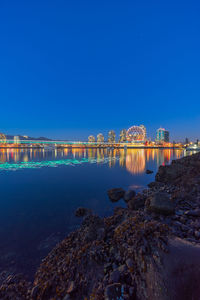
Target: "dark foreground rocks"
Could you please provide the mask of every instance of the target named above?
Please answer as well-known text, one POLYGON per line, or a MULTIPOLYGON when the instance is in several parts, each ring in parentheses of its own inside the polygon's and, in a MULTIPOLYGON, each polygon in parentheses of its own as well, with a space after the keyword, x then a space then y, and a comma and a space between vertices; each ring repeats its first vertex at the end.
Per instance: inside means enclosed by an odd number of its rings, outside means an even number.
MULTIPOLYGON (((200 300, 200 288, 200 154, 178 160, 168 167, 160 167, 156 177, 156 181, 147 189, 137 195, 129 193, 127 197, 127 208, 115 208, 113 216, 102 219, 79 209, 78 215, 84 216, 83 224, 77 231, 72 233, 52 250, 42 262, 37 272, 33 283, 29 284, 23 278, 13 279, 5 278, 0 287, 0 299, 30 299, 34 300, 45 299, 71 300, 76 299, 92 299, 99 300, 103 299, 168 300, 200 300)), ((109 193, 114 199, 126 197, 124 191, 116 190, 109 193)))
POLYGON ((116 202, 120 200, 124 196, 125 192, 122 188, 114 188, 112 189, 111 189, 107 191, 108 197, 109 197, 111 201, 116 202))

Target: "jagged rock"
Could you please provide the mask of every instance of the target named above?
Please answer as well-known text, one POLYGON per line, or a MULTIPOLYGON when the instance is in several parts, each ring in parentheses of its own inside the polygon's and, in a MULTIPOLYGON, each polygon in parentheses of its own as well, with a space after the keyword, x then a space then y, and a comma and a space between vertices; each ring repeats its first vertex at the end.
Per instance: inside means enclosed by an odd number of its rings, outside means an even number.
POLYGON ((152 182, 147 185, 149 188, 159 188, 163 186, 164 184, 160 182, 155 182, 157 181, 153 182, 152 182))
POLYGON ((170 199, 168 194, 163 192, 159 192, 155 194, 152 197, 146 201, 146 207, 149 212, 152 212, 160 214, 167 215, 174 214, 175 210, 175 208, 174 203, 170 199))
POLYGON ((137 210, 144 207, 145 201, 145 197, 144 197, 139 194, 132 199, 128 201, 128 205, 127 203, 129 209, 133 210, 137 210))
POLYGON ((111 282, 115 283, 119 282, 120 277, 120 273, 119 270, 115 270, 110 274, 110 278, 111 282))
POLYGON ((127 202, 131 200, 136 196, 136 192, 133 190, 129 190, 127 191, 126 191, 123 198, 125 202, 127 202))
POLYGON ((126 260, 126 264, 128 268, 133 268, 134 262, 133 264, 133 260, 129 258, 129 259, 126 260))
POLYGON ((190 216, 196 217, 200 217, 200 209, 197 209, 193 210, 187 211, 186 210, 185 215, 190 216))
POLYGON ((122 295, 122 285, 119 283, 113 283, 115 284, 111 284, 106 287, 104 295, 105 296, 105 300, 109 300, 120 299, 120 298, 122 295))
POLYGON ((75 212, 75 216, 78 217, 83 217, 89 214, 90 213, 92 212, 88 209, 83 207, 78 207, 75 212))
POLYGON ((182 164, 174 164, 173 166, 171 165, 164 166, 160 166, 155 178, 157 182, 169 183, 173 182, 175 180, 183 174, 184 174, 186 167, 182 164))
POLYGON ((67 293, 69 294, 73 292, 75 289, 75 282, 74 281, 70 281, 68 285, 67 293))
POLYGON ((108 189, 107 193, 111 201, 116 202, 120 200, 124 196, 125 192, 122 188, 114 188, 109 190, 108 189))
POLYGON ((105 235, 104 223, 102 219, 98 216, 94 215, 89 215, 88 217, 87 215, 82 224, 84 228, 82 236, 82 239, 88 242, 92 241, 96 239, 103 239, 105 235))

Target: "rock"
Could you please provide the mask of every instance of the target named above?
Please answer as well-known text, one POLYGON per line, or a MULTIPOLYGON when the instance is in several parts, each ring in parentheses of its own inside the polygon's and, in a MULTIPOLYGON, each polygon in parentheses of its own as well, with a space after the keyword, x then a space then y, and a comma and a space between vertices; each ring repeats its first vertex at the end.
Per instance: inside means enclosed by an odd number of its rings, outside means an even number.
POLYGON ((111 300, 120 299, 120 298, 122 295, 122 287, 120 283, 113 283, 115 284, 111 284, 106 287, 105 290, 104 297, 105 295, 105 300, 111 300))
POLYGON ((75 212, 75 216, 78 217, 83 217, 87 215, 91 212, 89 209, 82 207, 78 207, 75 212))
POLYGON ((160 166, 155 178, 157 180, 155 181, 166 183, 172 183, 177 179, 183 175, 186 170, 187 172, 187 168, 182 164, 181 164, 175 163, 177 164, 173 164, 165 166, 160 166))
POLYGON ((75 289, 75 282, 74 281, 70 281, 68 285, 67 293, 69 294, 73 292, 75 289))
POLYGON ((33 288, 31 292, 31 298, 36 299, 39 288, 38 285, 34 287, 33 288))
POLYGON ((85 217, 82 224, 84 228, 84 230, 82 234, 82 239, 88 242, 92 241, 96 239, 100 240, 104 238, 105 234, 104 223, 102 219, 98 216, 94 215, 89 215, 85 217))
POLYGON ((163 186, 164 184, 160 182, 152 182, 147 185, 149 188, 159 188, 163 186))
MULTIPOLYGON (((144 279, 146 283, 146 296, 139 299, 167 300, 171 299, 182 300, 192 299, 197 300, 199 299, 200 291, 199 279, 200 275, 200 246, 194 245, 194 244, 178 238, 173 239, 169 239, 168 243, 169 247, 169 253, 161 253, 161 258, 162 264, 159 265, 159 269, 153 262, 148 265, 148 268, 144 279)), ((139 285, 137 285, 137 294, 143 295, 142 287, 139 285)))
POLYGON ((128 204, 127 204, 129 209, 133 210, 137 210, 144 207, 145 202, 145 198, 138 194, 138 195, 133 198, 134 199, 129 200, 128 204))
POLYGON ((175 208, 174 204, 170 199, 168 194, 163 192, 158 192, 147 201, 147 211, 153 212, 159 214, 167 215, 174 214, 175 210, 175 208))
POLYGON ((133 265, 133 260, 129 258, 126 260, 126 264, 128 268, 133 268, 134 264, 133 265))
POLYGON ((120 200, 124 196, 125 192, 122 188, 114 188, 109 190, 108 189, 107 193, 111 201, 116 202, 120 200))
POLYGON ((104 239, 105 237, 105 229, 102 227, 100 227, 97 231, 97 239, 100 240, 104 239))
POLYGON ((200 237, 200 232, 196 230, 194 234, 197 239, 199 239, 200 237))
POLYGON ((146 174, 152 174, 154 172, 151 170, 147 169, 146 172, 146 174))
POLYGON ((71 298, 69 294, 68 294, 62 299, 65 300, 70 300, 71 298))
POLYGON ((196 217, 200 217, 200 209, 197 209, 193 210, 187 211, 186 210, 185 215, 190 216, 196 217))
POLYGON ((110 278, 111 282, 115 283, 119 282, 120 277, 120 273, 119 270, 115 270, 110 274, 110 278))
POLYGON ((133 190, 129 190, 127 191, 126 191, 123 198, 125 202, 127 202, 131 200, 136 196, 136 192, 133 190))
POLYGON ((124 264, 125 265, 121 265, 118 269, 120 273, 121 274, 125 273, 128 269, 126 265, 124 264))

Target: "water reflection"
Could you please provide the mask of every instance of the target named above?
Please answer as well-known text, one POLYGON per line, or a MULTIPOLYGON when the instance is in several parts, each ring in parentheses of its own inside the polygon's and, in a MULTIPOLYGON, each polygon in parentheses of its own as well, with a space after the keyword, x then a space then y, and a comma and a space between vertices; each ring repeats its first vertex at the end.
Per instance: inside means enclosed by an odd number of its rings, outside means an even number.
POLYGON ((116 149, 112 150, 108 149, 86 149, 82 148, 82 149, 73 148, 71 149, 60 149, 52 151, 47 151, 43 149, 33 149, 29 150, 25 149, 0 149, 0 171, 7 170, 13 170, 29 168, 54 167, 62 165, 76 165, 84 163, 95 163, 100 164, 104 163, 108 164, 111 168, 117 165, 125 169, 132 174, 140 174, 145 172, 147 162, 152 161, 156 162, 157 166, 169 164, 169 162, 173 159, 179 158, 185 154, 185 152, 181 150, 176 150, 168 149, 164 150, 156 149, 116 149))

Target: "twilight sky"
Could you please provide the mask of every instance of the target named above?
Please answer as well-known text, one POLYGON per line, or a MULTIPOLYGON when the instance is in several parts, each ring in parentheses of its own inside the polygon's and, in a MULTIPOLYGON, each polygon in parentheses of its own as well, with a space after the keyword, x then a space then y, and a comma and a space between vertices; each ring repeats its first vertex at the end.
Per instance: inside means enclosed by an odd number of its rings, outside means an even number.
POLYGON ((0 0, 0 9, 0 131, 9 134, 25 134, 35 136, 45 136, 53 138, 86 139, 89 134, 105 133, 112 128, 118 133, 120 129, 142 124, 146 125, 148 135, 154 138, 156 129, 161 126, 171 131, 171 139, 182 139, 187 136, 192 139, 200 137, 200 0, 183 1, 171 0, 166 1, 140 0, 46 0, 0 0))

